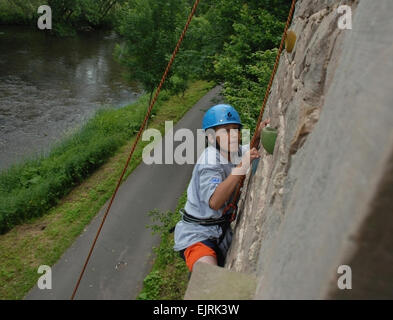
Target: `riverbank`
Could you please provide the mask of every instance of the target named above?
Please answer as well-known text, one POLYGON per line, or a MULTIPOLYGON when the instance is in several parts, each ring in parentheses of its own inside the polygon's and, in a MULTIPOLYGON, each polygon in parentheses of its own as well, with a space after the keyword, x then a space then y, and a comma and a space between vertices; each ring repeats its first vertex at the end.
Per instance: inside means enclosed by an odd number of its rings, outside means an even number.
MULTIPOLYGON (((21 299, 35 283, 37 279, 37 269, 39 265, 44 264, 52 265, 59 259, 62 254, 72 243, 111 195, 129 152, 134 136, 130 139, 126 139, 126 143, 117 150, 113 156, 109 157, 107 162, 94 172, 91 176, 76 187, 55 206, 41 217, 32 219, 27 223, 16 227, 0 237, 0 299, 21 299)), ((199 81, 192 84, 183 97, 170 97, 165 101, 160 101, 155 111, 155 115, 150 121, 149 127, 158 129, 163 133, 165 120, 172 120, 176 123, 188 110, 196 102, 213 86, 208 83, 199 81)), ((102 121, 102 128, 116 127, 112 130, 123 130, 122 126, 114 126, 114 123, 122 123, 123 112, 127 112, 127 108, 112 111, 112 116, 109 122, 102 121)), ((126 178, 140 162, 144 143, 140 143, 126 173, 126 178)))
MULTIPOLYGON (((40 216, 56 204, 59 199, 64 196, 75 186, 81 182, 105 162, 122 145, 136 133, 144 117, 146 107, 148 103, 148 96, 144 95, 135 104, 119 109, 100 109, 83 127, 55 145, 47 156, 34 157, 16 165, 0 173, 0 234, 5 233, 13 227, 35 217, 40 216)), ((153 117, 168 96, 164 92, 154 109, 152 115, 153 117)))
POLYGON ((49 36, 45 33, 29 26, 1 26, 0 39, 0 108, 0 171, 37 153, 48 153, 54 143, 85 123, 103 106, 119 108, 135 102, 142 92, 140 85, 123 77, 127 69, 113 59, 113 48, 122 40, 112 31, 97 31, 89 33, 82 33, 72 38, 61 39, 49 36))

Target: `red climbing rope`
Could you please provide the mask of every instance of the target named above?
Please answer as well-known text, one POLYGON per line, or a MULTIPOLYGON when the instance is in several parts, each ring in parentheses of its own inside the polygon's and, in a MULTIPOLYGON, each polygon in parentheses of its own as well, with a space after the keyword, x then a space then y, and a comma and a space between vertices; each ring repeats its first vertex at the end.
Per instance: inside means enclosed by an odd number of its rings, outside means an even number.
MULTIPOLYGON (((280 45, 276 58, 274 66, 268 86, 265 95, 256 126, 256 129, 258 128, 261 122, 264 112, 270 93, 274 78, 279 64, 280 58, 286 37, 289 26, 292 19, 293 13, 295 8, 296 0, 292 0, 292 4, 289 13, 280 45)), ((237 203, 240 195, 240 191, 244 183, 245 177, 246 176, 242 176, 236 188, 235 193, 232 202, 227 205, 223 210, 223 214, 227 214, 231 210, 233 210, 231 214, 231 221, 233 221, 236 217, 237 203)), ((250 151, 254 147, 256 147, 257 134, 257 130, 255 130, 254 134, 250 143, 250 151)))
POLYGON ((100 233, 112 204, 115 197, 120 186, 122 180, 140 137, 150 116, 151 112, 161 90, 162 86, 164 83, 178 51, 185 35, 188 29, 190 23, 194 15, 200 0, 195 0, 195 2, 182 33, 173 52, 170 60, 168 64, 153 98, 151 102, 143 122, 141 125, 127 160, 123 170, 119 179, 115 190, 112 196, 94 240, 91 247, 88 255, 72 295, 70 300, 73 300, 78 289, 81 280, 83 276, 88 263, 100 233))

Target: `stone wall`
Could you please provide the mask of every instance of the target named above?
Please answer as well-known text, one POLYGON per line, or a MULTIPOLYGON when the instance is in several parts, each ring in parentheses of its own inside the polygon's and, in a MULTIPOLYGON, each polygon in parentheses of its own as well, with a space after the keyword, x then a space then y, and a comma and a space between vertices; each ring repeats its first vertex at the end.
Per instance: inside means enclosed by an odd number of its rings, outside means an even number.
POLYGON ((255 299, 290 298, 368 298, 393 296, 393 247, 392 173, 393 149, 393 24, 390 14, 393 10, 393 0, 370 0, 298 0, 291 28, 299 36, 293 53, 283 52, 264 118, 270 117, 272 126, 279 131, 274 154, 269 156, 264 150, 255 175, 247 177, 239 204, 239 216, 236 222, 234 240, 227 259, 226 268, 258 277, 255 299), (353 290, 337 290, 337 266, 347 263, 352 267, 353 290), (338 29, 338 6, 344 4, 351 6, 353 15, 353 30, 338 29))

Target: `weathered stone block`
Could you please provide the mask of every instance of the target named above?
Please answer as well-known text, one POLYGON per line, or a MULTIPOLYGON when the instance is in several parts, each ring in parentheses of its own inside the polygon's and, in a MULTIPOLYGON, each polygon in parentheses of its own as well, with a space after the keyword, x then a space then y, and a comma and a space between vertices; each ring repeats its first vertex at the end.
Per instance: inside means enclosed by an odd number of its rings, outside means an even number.
POLYGON ((216 266, 211 265, 204 263, 195 263, 192 274, 184 299, 187 300, 248 300, 253 298, 256 286, 256 277, 252 275, 236 272, 216 266))

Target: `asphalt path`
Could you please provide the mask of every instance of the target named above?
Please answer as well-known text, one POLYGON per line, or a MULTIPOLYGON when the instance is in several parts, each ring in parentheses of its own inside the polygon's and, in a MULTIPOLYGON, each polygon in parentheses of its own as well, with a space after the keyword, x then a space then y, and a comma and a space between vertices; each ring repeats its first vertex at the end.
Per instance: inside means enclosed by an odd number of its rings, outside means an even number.
MULTIPOLYGON (((147 214, 150 210, 157 209, 161 211, 174 210, 191 177, 193 164, 158 164, 148 165, 142 162, 129 176, 122 184, 113 203, 79 287, 75 299, 135 299, 142 288, 143 280, 151 269, 154 256, 151 249, 159 243, 159 238, 152 235, 151 230, 145 227, 152 222, 147 214)), ((70 299, 74 288, 108 203, 109 199, 85 230, 52 268, 52 289, 39 289, 36 284, 24 299, 70 299)), ((180 128, 188 128, 196 135, 196 130, 201 127, 202 118, 205 111, 212 105, 221 101, 220 87, 215 87, 196 103, 174 127, 175 131, 180 128)), ((175 149, 180 142, 174 142, 175 149)), ((163 146, 165 139, 158 145, 163 146)), ((37 272, 37 279, 41 276, 37 272)), ((195 158, 199 153, 195 152, 195 158)))

